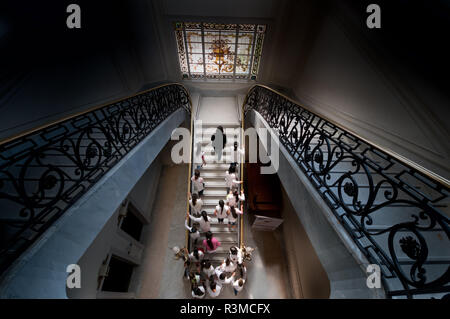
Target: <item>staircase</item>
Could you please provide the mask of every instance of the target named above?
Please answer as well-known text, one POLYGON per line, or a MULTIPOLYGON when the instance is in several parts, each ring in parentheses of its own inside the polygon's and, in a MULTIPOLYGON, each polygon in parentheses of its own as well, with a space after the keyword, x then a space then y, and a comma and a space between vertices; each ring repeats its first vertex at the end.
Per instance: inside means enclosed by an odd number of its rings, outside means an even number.
MULTIPOLYGON (((231 246, 239 246, 239 224, 233 229, 228 226, 228 221, 225 217, 224 224, 219 224, 217 219, 214 215, 215 208, 221 199, 225 201, 227 193, 226 191, 225 174, 232 160, 232 156, 229 148, 240 138, 235 133, 240 127, 239 121, 235 123, 202 123, 202 130, 196 130, 194 137, 194 145, 200 145, 201 142, 202 149, 205 153, 205 159, 207 164, 200 169, 201 175, 204 178, 205 186, 202 211, 204 209, 213 220, 211 224, 211 231, 221 244, 215 253, 211 254, 209 259, 215 268, 227 258, 231 246), (219 161, 211 143, 211 137, 216 131, 217 126, 222 126, 227 137, 227 143, 219 161)), ((197 247, 202 247, 204 235, 197 242, 197 247)))

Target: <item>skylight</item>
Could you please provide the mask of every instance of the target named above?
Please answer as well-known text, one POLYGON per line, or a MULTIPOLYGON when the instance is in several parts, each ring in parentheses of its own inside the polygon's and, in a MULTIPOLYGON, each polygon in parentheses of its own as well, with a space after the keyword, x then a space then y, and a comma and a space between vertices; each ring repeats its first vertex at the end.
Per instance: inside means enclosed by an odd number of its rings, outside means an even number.
POLYGON ((181 72, 183 78, 194 79, 201 79, 205 78, 216 79, 247 79, 256 80, 258 72, 266 26, 253 24, 224 24, 189 22, 175 22, 175 31, 181 72))

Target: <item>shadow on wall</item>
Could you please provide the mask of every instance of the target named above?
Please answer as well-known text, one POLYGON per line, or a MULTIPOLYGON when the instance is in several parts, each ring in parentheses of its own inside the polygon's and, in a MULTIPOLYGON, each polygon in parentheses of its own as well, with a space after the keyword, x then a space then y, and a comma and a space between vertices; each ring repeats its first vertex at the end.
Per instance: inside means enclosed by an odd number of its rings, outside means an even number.
POLYGON ((295 298, 316 299, 322 299, 329 298, 330 294, 330 281, 298 217, 283 187, 281 185, 282 193, 282 217, 284 221, 281 227, 286 254, 288 270, 289 281, 291 285, 292 296, 295 298))

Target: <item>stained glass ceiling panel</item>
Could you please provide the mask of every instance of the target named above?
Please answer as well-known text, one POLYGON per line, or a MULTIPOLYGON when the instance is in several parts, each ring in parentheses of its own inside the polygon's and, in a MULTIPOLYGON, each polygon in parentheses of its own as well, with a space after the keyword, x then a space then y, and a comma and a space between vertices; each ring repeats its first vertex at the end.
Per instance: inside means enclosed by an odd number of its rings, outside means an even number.
POLYGON ((180 66, 183 78, 199 79, 203 78, 222 79, 247 79, 256 80, 258 72, 266 26, 265 25, 243 24, 222 24, 191 22, 177 22, 175 25, 175 32, 177 44, 180 66))

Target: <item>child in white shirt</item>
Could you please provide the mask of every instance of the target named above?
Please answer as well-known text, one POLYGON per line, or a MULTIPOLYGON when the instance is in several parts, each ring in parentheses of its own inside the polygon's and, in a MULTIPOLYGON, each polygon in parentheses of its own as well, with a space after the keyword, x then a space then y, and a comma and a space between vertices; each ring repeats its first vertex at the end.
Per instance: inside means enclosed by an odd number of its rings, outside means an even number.
POLYGON ((191 219, 192 220, 199 223, 200 224, 200 228, 202 232, 206 232, 210 231, 211 218, 208 216, 206 211, 202 211, 201 213, 201 217, 195 217, 189 214, 189 216, 191 219))
POLYGON ((223 223, 225 218, 227 217, 227 213, 229 209, 230 208, 226 205, 225 205, 223 200, 219 200, 219 205, 217 205, 215 209, 214 214, 218 219, 219 224, 220 223, 223 223))
POLYGON ((242 251, 238 247, 234 246, 230 248, 230 251, 229 258, 232 262, 236 264, 241 265, 243 261, 242 255, 242 251))
POLYGON ((234 172, 226 171, 225 178, 227 193, 231 191, 229 190, 234 190, 238 185, 243 183, 242 181, 238 181, 234 172))
POLYGON ((235 228, 237 224, 237 219, 239 214, 244 214, 240 210, 232 206, 230 206, 230 208, 227 213, 228 217, 228 223, 231 228, 235 228))
POLYGON ((192 290, 192 297, 196 299, 201 299, 205 297, 205 290, 203 286, 198 286, 200 287, 194 287, 192 290))
POLYGON ((225 273, 223 272, 218 276, 218 280, 217 281, 222 285, 229 284, 233 282, 234 280, 235 273, 233 273, 230 277, 226 277, 225 273))
POLYGON ((210 297, 214 298, 218 297, 221 291, 222 287, 223 286, 219 283, 214 282, 216 281, 212 281, 207 287, 207 291, 210 297))
POLYGON ((190 206, 192 210, 191 210, 194 215, 199 214, 200 214, 202 208, 203 202, 195 192, 193 195, 189 194, 190 197, 189 202, 190 206))
POLYGON ((244 192, 245 191, 241 190, 241 194, 239 196, 237 190, 233 192, 231 189, 226 198, 227 202, 228 205, 230 206, 239 207, 239 201, 245 201, 245 197, 244 192))
POLYGON ((196 262, 198 263, 202 261, 204 256, 204 253, 196 247, 195 247, 192 253, 189 254, 189 259, 194 262, 196 262))
POLYGON ((202 177, 200 177, 200 172, 197 168, 194 172, 194 176, 191 177, 191 180, 194 186, 194 191, 198 192, 199 196, 203 196, 204 188, 204 181, 202 177))
POLYGON ((206 276, 206 278, 209 278, 215 274, 215 269, 213 265, 208 261, 204 261, 202 264, 203 271, 206 276))
POLYGON ((236 264, 232 262, 231 261, 228 257, 220 266, 222 271, 226 273, 233 273, 236 269, 236 264))
POLYGON ((191 239, 195 242, 194 243, 195 245, 197 241, 200 236, 200 232, 193 226, 191 228, 188 224, 187 218, 185 221, 185 228, 189 231, 191 239))
POLYGON ((241 279, 235 281, 234 280, 232 285, 234 290, 235 296, 242 290, 245 282, 245 280, 241 278, 241 279))

